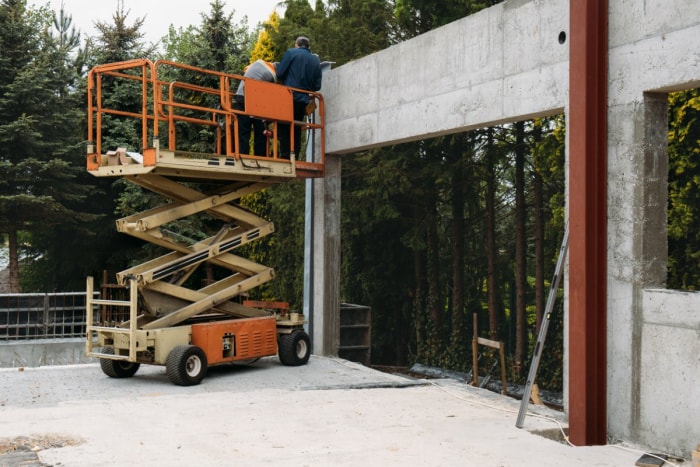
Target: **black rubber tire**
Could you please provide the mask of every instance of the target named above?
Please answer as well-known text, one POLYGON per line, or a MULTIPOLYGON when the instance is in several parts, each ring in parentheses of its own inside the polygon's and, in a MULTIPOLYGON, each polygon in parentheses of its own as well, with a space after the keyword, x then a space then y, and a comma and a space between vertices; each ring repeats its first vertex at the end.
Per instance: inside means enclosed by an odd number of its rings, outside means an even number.
POLYGON ((182 345, 174 348, 169 354, 166 360, 166 372, 169 379, 172 383, 182 386, 190 386, 199 384, 207 373, 207 359, 203 350, 197 346, 189 345, 182 345))
POLYGON ((278 354, 281 364, 288 366, 301 366, 308 362, 311 352, 310 339, 307 333, 302 330, 296 330, 289 334, 280 334, 278 340, 278 354))
MULTIPOLYGON (((126 361, 103 358, 104 359, 100 359, 100 366, 103 372, 108 376, 114 378, 128 378, 134 376, 140 367, 140 364, 126 361)), ((102 348, 102 353, 114 355, 114 349, 110 347, 102 348)))

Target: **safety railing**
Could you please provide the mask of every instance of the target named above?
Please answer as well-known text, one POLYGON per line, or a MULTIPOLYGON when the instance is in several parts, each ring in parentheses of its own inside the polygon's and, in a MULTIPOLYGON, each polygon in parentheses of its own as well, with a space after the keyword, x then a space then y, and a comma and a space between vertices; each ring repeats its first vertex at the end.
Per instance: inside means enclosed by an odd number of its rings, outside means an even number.
POLYGON ((84 337, 87 323, 86 308, 86 292, 70 292, 68 293, 36 293, 14 294, 0 294, 0 341, 9 341, 35 339, 84 337))
POLYGON ((99 168, 101 155, 105 152, 105 144, 125 146, 131 151, 142 154, 142 165, 149 166, 157 165, 157 154, 160 147, 173 151, 188 151, 230 157, 240 161, 282 160, 279 145, 282 127, 289 126, 289 139, 292 152, 295 145, 294 125, 302 128, 302 154, 295 154, 289 164, 295 164, 297 177, 323 176, 325 159, 324 104, 322 95, 273 83, 255 80, 239 75, 214 71, 163 60, 153 62, 142 59, 95 66, 88 74, 88 170, 99 168), (241 154, 238 132, 242 115, 259 119, 266 123, 267 155, 241 154), (293 91, 308 93, 316 109, 301 121, 294 121, 293 91), (241 81, 245 82, 245 110, 234 109, 235 90, 241 81), (133 120, 126 125, 114 123, 122 120, 133 120), (202 135, 211 135, 211 140, 202 141, 202 135))

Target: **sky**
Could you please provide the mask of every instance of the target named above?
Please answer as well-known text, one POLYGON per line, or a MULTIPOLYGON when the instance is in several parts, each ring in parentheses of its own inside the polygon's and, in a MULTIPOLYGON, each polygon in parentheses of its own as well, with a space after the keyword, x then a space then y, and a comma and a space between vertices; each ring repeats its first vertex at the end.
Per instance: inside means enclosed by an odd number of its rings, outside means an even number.
MULTIPOLYGON (((143 31, 146 35, 146 41, 155 43, 167 34, 170 25, 186 27, 191 24, 199 26, 201 22, 201 13, 210 11, 211 0, 124 0, 124 11, 129 13, 127 17, 127 24, 131 24, 136 18, 145 17, 143 31)), ((73 24, 81 33, 82 38, 96 35, 96 31, 93 25, 95 21, 109 22, 117 8, 118 0, 29 0, 27 4, 42 5, 47 3, 58 13, 62 2, 66 12, 72 16, 73 24)), ((252 28, 258 23, 266 20, 281 0, 223 0, 227 14, 234 10, 233 22, 238 24, 245 14, 248 18, 248 24, 252 28)), ((277 10, 282 16, 283 9, 277 10)))

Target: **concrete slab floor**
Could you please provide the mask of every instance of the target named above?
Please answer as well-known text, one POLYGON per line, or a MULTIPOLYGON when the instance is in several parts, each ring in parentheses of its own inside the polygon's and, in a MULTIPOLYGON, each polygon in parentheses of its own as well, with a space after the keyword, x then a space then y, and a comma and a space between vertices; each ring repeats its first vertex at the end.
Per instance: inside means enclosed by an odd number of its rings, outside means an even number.
MULTIPOLYGON (((562 414, 539 406, 526 418, 523 430, 514 427, 520 402, 452 380, 420 380, 380 372, 340 359, 313 356, 307 366, 283 367, 276 358, 266 358, 246 367, 228 366, 211 368, 200 386, 181 387, 170 384, 163 367, 142 366, 136 376, 125 380, 105 377, 97 364, 0 370, 0 447, 20 438, 36 444, 37 465, 71 466, 184 465, 367 466, 419 465, 442 466, 633 466, 642 453, 627 446, 572 447, 532 432, 557 433, 562 425, 562 414), (42 443, 46 439, 63 440, 59 443, 42 443)), ((0 465, 10 465, 10 458, 0 454, 0 465)))

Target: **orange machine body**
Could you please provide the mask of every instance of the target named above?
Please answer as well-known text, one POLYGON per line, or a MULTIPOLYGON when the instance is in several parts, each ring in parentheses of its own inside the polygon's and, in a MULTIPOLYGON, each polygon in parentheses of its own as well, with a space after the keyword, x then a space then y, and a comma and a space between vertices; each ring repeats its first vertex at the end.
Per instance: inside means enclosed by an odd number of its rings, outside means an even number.
POLYGON ((269 316, 202 323, 192 324, 192 344, 201 348, 205 353, 209 365, 274 355, 277 355, 277 337, 276 320, 274 316, 269 316))

